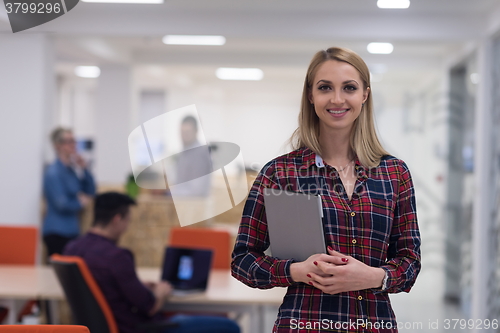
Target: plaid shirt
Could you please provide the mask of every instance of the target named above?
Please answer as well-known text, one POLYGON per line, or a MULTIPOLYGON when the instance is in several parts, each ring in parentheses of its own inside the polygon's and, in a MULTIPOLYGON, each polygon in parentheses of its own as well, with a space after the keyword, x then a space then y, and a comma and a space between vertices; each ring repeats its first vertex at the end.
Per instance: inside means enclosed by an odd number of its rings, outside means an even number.
POLYGON ((245 205, 232 258, 232 275, 250 287, 265 289, 275 287, 288 287, 272 332, 397 332, 397 322, 387 293, 409 292, 420 270, 420 236, 417 223, 415 194, 409 169, 403 161, 391 156, 385 156, 376 168, 366 169, 355 159, 356 181, 351 201, 343 189, 342 182, 336 169, 324 163, 321 157, 308 148, 301 148, 268 162, 259 173, 251 189, 245 205), (369 289, 329 295, 308 284, 294 282, 291 277, 290 266, 295 260, 282 260, 263 254, 269 246, 269 241, 263 194, 263 188, 272 188, 321 195, 323 206, 323 221, 326 244, 332 246, 334 250, 353 257, 369 266, 383 268, 386 272, 385 289, 369 289))

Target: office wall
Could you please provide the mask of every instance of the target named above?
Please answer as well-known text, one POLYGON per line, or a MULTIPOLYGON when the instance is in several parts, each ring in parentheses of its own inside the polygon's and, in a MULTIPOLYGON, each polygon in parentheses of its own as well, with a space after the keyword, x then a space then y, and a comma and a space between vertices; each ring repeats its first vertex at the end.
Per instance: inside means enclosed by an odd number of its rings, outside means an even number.
POLYGON ((1 182, 0 201, 1 205, 0 214, 0 224, 39 225, 40 221, 41 193, 44 149, 48 149, 48 145, 43 143, 49 132, 52 114, 52 103, 54 99, 54 82, 52 43, 49 37, 42 34, 33 33, 21 35, 1 34, 0 39, 0 97, 1 104, 0 119, 1 128, 0 133, 0 176, 1 182))
MULTIPOLYGON (((494 130, 492 133, 492 157, 493 155, 492 166, 493 171, 492 182, 493 186, 492 191, 493 214, 491 227, 490 240, 491 247, 490 250, 490 257, 492 261, 491 270, 491 278, 489 282, 490 297, 488 299, 488 304, 491 318, 500 317, 500 225, 500 212, 498 208, 500 207, 500 131, 497 130, 500 129, 500 63, 496 61, 493 69, 492 122, 494 130)), ((494 39, 493 46, 493 59, 500 59, 500 35, 494 39)))
POLYGON ((258 168, 274 157, 287 151, 284 147, 286 141, 296 127, 303 81, 304 69, 298 68, 269 68, 261 67, 266 75, 262 81, 225 81, 215 78, 215 67, 210 67, 176 66, 166 68, 164 76, 156 80, 146 73, 146 68, 136 70, 137 90, 162 89, 166 91, 166 111, 192 104, 196 105, 207 141, 223 141, 234 142, 241 147, 246 165, 258 168))

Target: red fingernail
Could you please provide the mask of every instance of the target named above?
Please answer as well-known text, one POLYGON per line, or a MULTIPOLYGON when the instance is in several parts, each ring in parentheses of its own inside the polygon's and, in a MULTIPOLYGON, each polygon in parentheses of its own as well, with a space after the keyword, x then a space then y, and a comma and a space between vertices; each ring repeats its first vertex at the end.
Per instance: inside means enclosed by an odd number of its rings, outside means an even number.
POLYGON ((313 265, 318 265, 316 261, 312 262, 315 264, 313 265))
POLYGON ((330 246, 328 246, 328 250, 333 251, 333 248, 330 246))
POLYGON ((349 259, 345 258, 340 259, 344 262, 348 262, 348 260, 349 259))
POLYGON ((309 274, 307 274, 307 277, 311 278, 311 275, 309 274))
POLYGON ((308 283, 311 285, 313 285, 313 282, 311 281, 308 283))

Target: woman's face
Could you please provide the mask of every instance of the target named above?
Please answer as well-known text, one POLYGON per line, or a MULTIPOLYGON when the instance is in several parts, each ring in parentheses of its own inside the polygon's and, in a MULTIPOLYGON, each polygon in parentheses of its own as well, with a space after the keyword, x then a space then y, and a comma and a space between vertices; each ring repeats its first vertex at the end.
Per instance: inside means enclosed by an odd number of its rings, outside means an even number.
POLYGON ((62 154, 66 156, 69 156, 76 153, 76 142, 74 137, 72 133, 70 132, 64 132, 59 143, 56 145, 56 149, 58 153, 58 154, 62 154))
POLYGON ((320 128, 327 128, 333 130, 350 129, 361 112, 362 105, 368 97, 369 92, 369 88, 365 89, 359 73, 353 66, 347 63, 334 60, 328 60, 320 65, 315 75, 309 96, 310 102, 314 104, 315 111, 320 120, 320 128))

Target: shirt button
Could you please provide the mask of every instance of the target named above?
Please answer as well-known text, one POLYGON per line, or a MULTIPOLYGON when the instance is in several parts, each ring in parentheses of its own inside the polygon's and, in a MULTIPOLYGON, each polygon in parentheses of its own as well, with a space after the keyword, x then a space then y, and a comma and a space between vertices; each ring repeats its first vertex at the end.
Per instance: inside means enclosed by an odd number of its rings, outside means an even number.
POLYGON ((361 295, 357 297, 358 300, 362 300, 363 298, 361 295))
POLYGON ((352 244, 356 244, 357 242, 357 240, 356 239, 352 239, 352 244))
POLYGON ((363 323, 360 325, 364 328, 365 327, 365 323, 363 323))
POLYGON ((353 218, 356 214, 355 212, 351 212, 350 214, 353 218))

